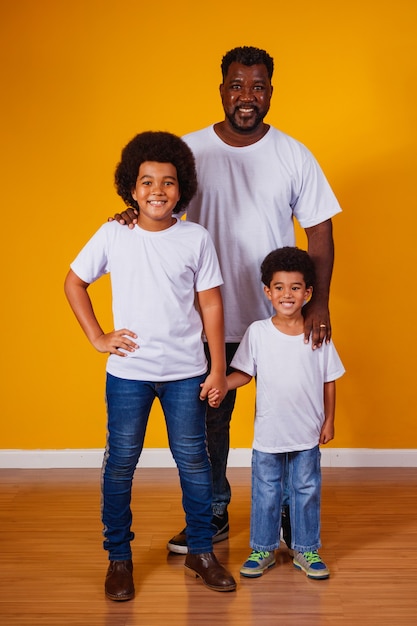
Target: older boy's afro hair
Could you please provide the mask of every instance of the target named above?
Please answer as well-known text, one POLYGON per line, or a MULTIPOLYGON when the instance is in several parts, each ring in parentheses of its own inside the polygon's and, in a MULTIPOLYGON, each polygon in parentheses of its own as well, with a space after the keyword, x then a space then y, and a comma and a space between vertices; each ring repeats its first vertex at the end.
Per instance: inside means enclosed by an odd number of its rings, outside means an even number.
POLYGON ((135 136, 122 150, 120 163, 116 166, 115 177, 115 184, 117 192, 128 206, 131 206, 139 210, 139 206, 132 196, 132 191, 136 184, 140 165, 144 162, 148 161, 164 163, 172 163, 176 169, 181 196, 173 212, 177 213, 186 208, 197 190, 197 179, 194 155, 186 143, 179 137, 171 133, 159 131, 146 131, 135 136))

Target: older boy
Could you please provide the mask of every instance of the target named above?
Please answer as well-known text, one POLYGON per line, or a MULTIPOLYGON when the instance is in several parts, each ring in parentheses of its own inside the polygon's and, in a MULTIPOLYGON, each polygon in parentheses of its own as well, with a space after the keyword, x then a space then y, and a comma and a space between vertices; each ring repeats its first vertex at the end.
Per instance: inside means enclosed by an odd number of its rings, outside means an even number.
POLYGON ((198 396, 213 384, 226 392, 222 301, 220 291, 222 280, 215 250, 208 232, 202 226, 179 220, 173 215, 185 208, 196 191, 196 175, 193 155, 187 145, 179 138, 168 133, 147 132, 136 136, 124 149, 115 176, 117 191, 124 201, 138 210, 137 224, 133 230, 120 228, 116 223, 105 223, 86 245, 72 264, 65 283, 66 295, 80 324, 91 343, 99 352, 108 352, 106 393, 108 417, 108 435, 102 473, 102 519, 104 526, 104 547, 109 553, 110 562, 105 583, 106 597, 118 601, 129 600, 134 597, 133 571, 131 544, 135 534, 131 531, 132 515, 130 505, 133 475, 142 450, 147 422, 154 398, 159 398, 165 415, 171 451, 178 467, 183 494, 189 549, 185 563, 186 573, 201 578, 208 587, 217 591, 229 591, 237 588, 234 579, 216 559, 212 546, 212 477, 206 446, 205 405, 198 396), (111 273, 115 330, 108 333, 103 331, 96 317, 87 291, 90 284, 109 271, 111 273), (210 348, 212 363, 209 376, 201 337, 203 329, 210 348))

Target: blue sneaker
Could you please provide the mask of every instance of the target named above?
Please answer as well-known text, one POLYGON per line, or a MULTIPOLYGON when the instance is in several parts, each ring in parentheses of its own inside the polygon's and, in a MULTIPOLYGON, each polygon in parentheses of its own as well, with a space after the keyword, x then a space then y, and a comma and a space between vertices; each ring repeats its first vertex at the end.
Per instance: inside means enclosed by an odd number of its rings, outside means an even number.
POLYGON ((325 579, 329 577, 330 573, 327 567, 321 558, 317 551, 303 553, 297 552, 293 559, 293 563, 296 568, 300 569, 306 573, 307 577, 317 579, 325 579))
POLYGON ((243 565, 240 570, 240 575, 247 577, 260 577, 265 570, 275 565, 275 553, 266 551, 255 551, 254 549, 249 557, 243 565))

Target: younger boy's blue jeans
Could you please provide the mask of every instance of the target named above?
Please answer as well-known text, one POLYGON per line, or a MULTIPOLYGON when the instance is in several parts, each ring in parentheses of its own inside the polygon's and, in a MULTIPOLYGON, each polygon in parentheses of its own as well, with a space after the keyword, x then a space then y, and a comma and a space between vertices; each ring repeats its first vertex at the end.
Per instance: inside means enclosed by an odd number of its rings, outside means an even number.
POLYGON ((320 450, 317 446, 312 449, 295 452, 279 453, 266 453, 256 450, 252 451, 252 494, 250 540, 251 548, 258 551, 272 551, 279 547, 279 535, 281 524, 281 506, 284 493, 285 477, 287 470, 291 529, 291 548, 297 552, 314 551, 321 547, 320 538, 320 515, 321 487, 320 450))
POLYGON ((183 495, 183 505, 186 515, 188 548, 191 555, 212 552, 212 475, 207 451, 205 422, 206 404, 199 399, 200 385, 205 379, 205 375, 183 380, 157 383, 123 379, 107 374, 106 394, 108 418, 107 444, 102 467, 102 519, 104 527, 104 548, 109 551, 109 560, 131 560, 131 541, 135 538, 132 531, 131 492, 134 472, 142 451, 147 423, 152 404, 156 396, 160 400, 165 418, 170 448, 178 469, 183 495))

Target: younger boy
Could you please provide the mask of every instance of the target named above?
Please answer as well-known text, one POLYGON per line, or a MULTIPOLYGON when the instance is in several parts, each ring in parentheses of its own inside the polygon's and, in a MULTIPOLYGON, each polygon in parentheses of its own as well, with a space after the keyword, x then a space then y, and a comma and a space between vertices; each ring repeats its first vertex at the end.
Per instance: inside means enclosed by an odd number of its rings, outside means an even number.
MULTIPOLYGON (((319 556, 320 540, 320 501, 321 481, 319 444, 325 444, 334 438, 335 380, 344 374, 344 368, 332 343, 323 343, 320 349, 312 350, 304 341, 304 324, 302 308, 312 295, 314 280, 314 265, 307 252, 294 247, 284 247, 270 253, 262 262, 261 271, 265 294, 272 304, 276 314, 271 318, 255 322, 248 328, 231 364, 237 370, 227 377, 228 389, 234 389, 248 383, 256 375, 256 405, 255 428, 252 458, 252 495, 250 541, 252 552, 239 571, 245 577, 258 577, 275 564, 274 550, 279 547, 279 536, 285 469, 287 463, 293 559, 294 566, 304 571, 309 578, 322 579, 329 577, 329 570, 319 556)), ((220 399, 215 389, 209 392, 209 404, 217 406, 220 399)))
POLYGON ((72 263, 64 285, 67 298, 85 334, 98 351, 110 353, 107 363, 106 395, 108 419, 108 433, 102 471, 102 512, 104 547, 109 553, 110 562, 105 583, 105 595, 116 602, 134 598, 133 570, 131 544, 135 534, 131 531, 132 515, 130 506, 133 475, 143 447, 147 422, 154 398, 159 398, 165 415, 170 448, 178 468, 187 523, 187 538, 190 549, 185 562, 186 573, 201 578, 208 587, 217 591, 229 591, 237 588, 234 579, 216 559, 212 546, 212 477, 206 446, 204 398, 209 387, 218 385, 223 396, 226 390, 222 299, 220 293, 222 279, 214 247, 207 231, 201 226, 180 220, 173 216, 188 204, 197 188, 194 158, 189 148, 180 138, 165 132, 148 132, 135 136, 123 150, 115 175, 117 192, 127 204, 140 210, 135 229, 120 228, 117 222, 104 224, 90 240, 72 263), (103 275, 111 272, 115 331, 104 332, 95 316, 88 292, 89 285, 103 275), (212 362, 209 376, 202 340, 203 329, 209 345, 212 362))

